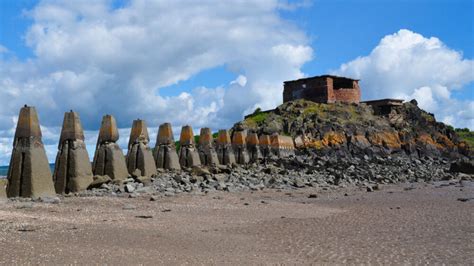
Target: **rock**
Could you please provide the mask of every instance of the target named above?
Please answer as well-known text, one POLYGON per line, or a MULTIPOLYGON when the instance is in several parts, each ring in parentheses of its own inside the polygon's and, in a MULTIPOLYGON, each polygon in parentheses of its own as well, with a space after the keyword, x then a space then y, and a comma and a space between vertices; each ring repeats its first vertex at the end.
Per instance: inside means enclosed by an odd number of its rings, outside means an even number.
POLYGON ((308 198, 317 198, 318 197, 317 194, 310 194, 309 193, 308 198))
POLYGON ((60 199, 59 198, 55 196, 50 197, 44 196, 46 197, 42 197, 38 198, 38 201, 43 203, 52 204, 58 204, 60 203, 60 199))
POLYGON ((134 190, 135 192, 135 186, 133 186, 133 185, 129 183, 125 185, 125 191, 129 193, 133 192, 134 190))
POLYGON ((474 160, 471 160, 465 159, 463 160, 459 160, 455 162, 452 163, 449 170, 451 172, 457 172, 467 174, 474 174, 474 160))
POLYGON ((33 203, 31 202, 25 202, 27 203, 23 203, 16 206, 16 209, 30 209, 34 207, 33 203))
POLYGON ((136 208, 136 206, 131 204, 127 204, 123 206, 122 209, 125 210, 135 210, 136 208))
POLYGON ((158 196, 154 195, 153 194, 150 198, 150 201, 156 201, 160 198, 158 196))
POLYGON ((154 217, 151 215, 138 215, 136 216, 135 217, 135 218, 148 219, 150 219, 154 217))
POLYGON ((204 176, 211 175, 211 174, 207 168, 199 166, 193 166, 191 171, 193 175, 200 176, 204 176))
POLYGON ((112 181, 110 177, 108 175, 104 175, 100 176, 101 175, 97 175, 93 177, 93 181, 92 182, 89 186, 88 189, 97 188, 102 186, 103 185, 112 181))

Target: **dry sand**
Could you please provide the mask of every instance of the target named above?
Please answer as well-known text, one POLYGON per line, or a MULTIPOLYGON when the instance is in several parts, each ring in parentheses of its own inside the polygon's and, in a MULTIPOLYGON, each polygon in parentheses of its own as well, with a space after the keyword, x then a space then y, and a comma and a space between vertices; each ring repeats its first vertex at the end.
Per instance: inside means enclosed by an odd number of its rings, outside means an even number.
POLYGON ((150 201, 149 196, 138 198, 64 198, 60 204, 0 202, 0 264, 109 264, 114 265, 147 264, 339 264, 408 264, 471 264, 474 256, 474 200, 463 202, 457 199, 474 197, 474 183, 469 182, 449 184, 445 183, 383 186, 379 191, 369 192, 357 189, 338 189, 334 191, 323 191, 319 189, 305 189, 290 191, 267 190, 251 193, 214 193, 206 195, 184 195, 160 198, 156 201, 150 201), (309 194, 316 194, 318 198, 309 198, 309 194))

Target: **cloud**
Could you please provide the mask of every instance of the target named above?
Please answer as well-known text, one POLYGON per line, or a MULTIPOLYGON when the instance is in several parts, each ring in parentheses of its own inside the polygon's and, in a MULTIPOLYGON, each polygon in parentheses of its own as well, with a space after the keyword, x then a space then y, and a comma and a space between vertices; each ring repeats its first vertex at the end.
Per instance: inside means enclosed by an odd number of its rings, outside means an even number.
POLYGON ((396 33, 385 36, 369 55, 358 58, 342 65, 333 73, 361 79, 362 94, 364 99, 372 99, 392 97, 408 100, 414 98, 418 101, 420 106, 430 112, 434 113, 439 120, 447 122, 457 127, 467 127, 474 129, 473 111, 474 101, 470 100, 459 100, 452 97, 451 92, 461 90, 474 81, 474 60, 463 58, 462 53, 449 48, 440 39, 433 37, 427 38, 410 30, 402 29, 396 33))
MULTIPOLYGON (((132 0, 115 9, 110 0, 87 1, 45 0, 25 13, 33 21, 25 34, 26 43, 35 56, 21 62, 13 57, 5 58, 0 57, 0 130, 11 133, 0 136, 11 139, 14 126, 12 118, 18 115, 19 108, 25 103, 37 107, 44 128, 58 133, 64 112, 73 109, 79 113, 86 130, 94 131, 98 129, 102 115, 109 113, 116 116, 120 128, 129 128, 133 119, 140 118, 147 120, 149 127, 154 129, 160 123, 168 121, 179 127, 184 124, 192 124, 195 128, 209 126, 215 129, 228 127, 258 106, 271 109, 281 102, 282 81, 305 76, 301 71, 302 65, 311 59, 313 52, 303 31, 280 17, 279 10, 291 10, 307 4, 289 4, 285 1, 270 0, 254 1, 172 1, 158 0, 154 1, 132 0), (192 88, 174 96, 162 96, 160 89, 186 80, 203 71, 217 67, 224 68, 235 75, 235 81, 213 88, 202 87, 192 88)), ((57 141, 57 135, 45 136, 47 143, 57 141)), ((0 156, 0 164, 8 161, 7 156, 0 156)))

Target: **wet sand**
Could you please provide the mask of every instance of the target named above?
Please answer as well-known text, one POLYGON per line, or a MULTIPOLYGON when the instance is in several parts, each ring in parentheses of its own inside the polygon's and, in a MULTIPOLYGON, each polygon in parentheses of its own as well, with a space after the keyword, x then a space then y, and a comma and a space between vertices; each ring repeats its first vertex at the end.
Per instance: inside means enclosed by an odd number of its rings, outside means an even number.
POLYGON ((474 199, 463 202, 457 199, 474 198, 474 183, 463 181, 462 185, 456 182, 423 183, 382 186, 379 191, 368 192, 364 189, 350 188, 324 191, 319 188, 287 191, 266 190, 255 192, 230 193, 218 192, 205 195, 183 195, 159 198, 155 201, 150 201, 150 196, 135 198, 92 197, 88 198, 63 198, 59 204, 13 202, 0 201, 0 264, 109 264, 113 265, 136 264, 309 264, 365 264, 369 263, 376 264, 471 264, 474 252, 474 199))

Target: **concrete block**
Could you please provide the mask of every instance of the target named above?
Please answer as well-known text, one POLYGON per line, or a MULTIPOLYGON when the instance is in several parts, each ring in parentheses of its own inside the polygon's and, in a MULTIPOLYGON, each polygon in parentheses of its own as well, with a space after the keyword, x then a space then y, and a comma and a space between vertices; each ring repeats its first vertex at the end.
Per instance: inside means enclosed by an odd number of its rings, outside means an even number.
POLYGON ((89 156, 84 141, 84 136, 82 127, 78 113, 72 111, 65 113, 56 160, 54 173, 53 177, 56 193, 60 194, 63 193, 76 192, 84 190, 92 183, 93 179, 92 169, 89 156))
POLYGON ((247 150, 249 154, 250 160, 250 162, 257 162, 261 159, 263 158, 262 154, 260 150, 260 145, 258 135, 255 133, 249 133, 247 136, 246 140, 247 144, 247 150))
POLYGON ((227 130, 223 129, 224 130, 219 130, 217 142, 217 153, 220 164, 225 165, 230 165, 234 163, 236 163, 234 152, 232 148, 232 146, 230 136, 227 130))
POLYGON ((121 181, 127 179, 129 176, 125 158, 121 149, 116 142, 119 138, 118 131, 114 117, 110 115, 103 116, 102 125, 99 134, 98 140, 93 163, 93 171, 94 175, 101 175, 99 176, 108 175, 112 180, 121 181))
POLYGON ((200 157, 201 163, 204 165, 211 166, 215 166, 219 165, 219 162, 216 149, 215 150, 214 140, 210 128, 202 128, 200 132, 200 136, 199 140, 198 149, 200 157))
POLYGON ((180 138, 180 148, 179 157, 180 163, 182 167, 190 168, 194 166, 200 166, 201 163, 198 151, 195 145, 194 134, 191 126, 187 125, 182 127, 180 138))
POLYGON ((236 163, 241 164, 245 164, 249 163, 250 159, 249 155, 247 151, 246 138, 246 132, 244 131, 235 131, 232 138, 232 146, 234 153, 236 161, 236 163))
POLYGON ((148 147, 149 140, 149 136, 146 123, 144 120, 134 120, 132 126, 128 147, 127 160, 127 165, 128 171, 131 175, 138 170, 142 173, 140 176, 144 176, 150 178, 157 175, 156 164, 153 157, 153 151, 148 147))
POLYGON ((37 113, 34 107, 29 107, 25 105, 20 111, 18 122, 13 145, 13 149, 8 174, 8 182, 6 191, 8 197, 42 197, 55 195, 53 180, 48 161, 42 140, 42 136, 37 113))
POLYGON ((173 170, 177 170, 181 169, 178 156, 176 150, 174 138, 171 125, 170 123, 165 123, 161 125, 160 124, 154 153, 154 158, 156 163, 156 167, 166 169, 173 170))

